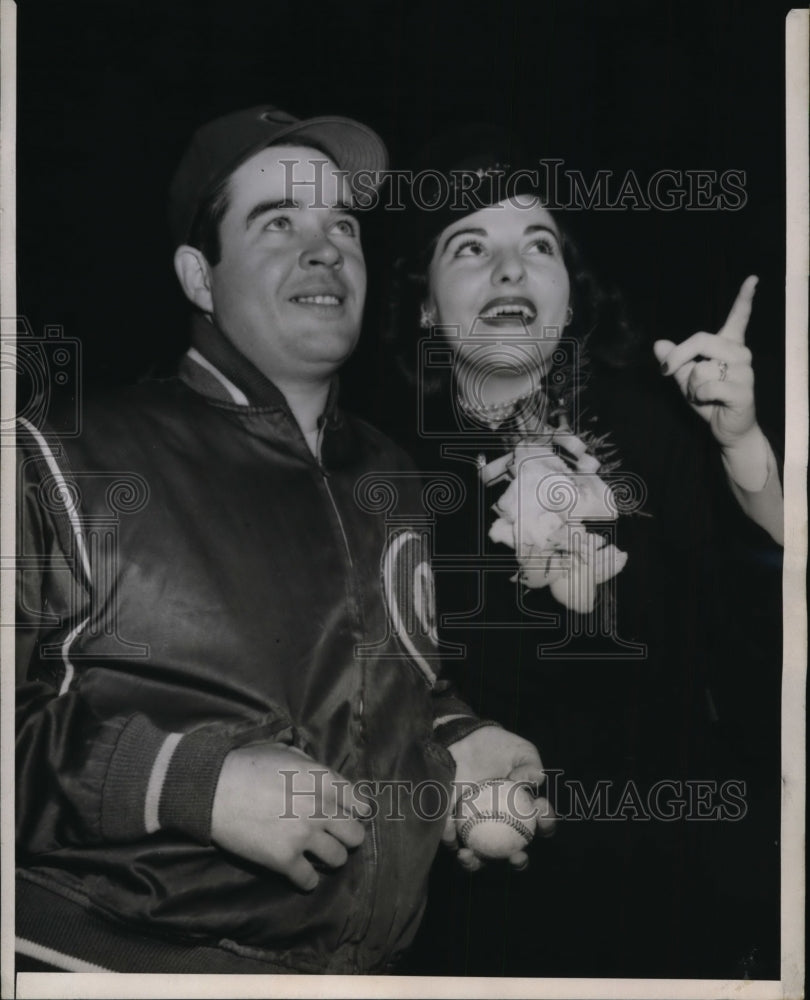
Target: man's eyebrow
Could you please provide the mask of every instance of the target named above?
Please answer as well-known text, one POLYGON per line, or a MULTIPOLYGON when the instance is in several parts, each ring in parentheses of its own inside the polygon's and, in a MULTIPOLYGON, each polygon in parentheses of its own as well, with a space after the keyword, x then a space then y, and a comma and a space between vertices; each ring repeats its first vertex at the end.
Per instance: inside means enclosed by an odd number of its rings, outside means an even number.
POLYGON ((257 204, 248 214, 245 221, 245 229, 249 228, 252 222, 258 217, 269 212, 277 210, 283 210, 296 209, 300 207, 298 203, 293 200, 286 199, 275 201, 268 201, 257 204))
MULTIPOLYGON (((252 208, 245 219, 245 229, 249 228, 253 221, 258 217, 269 212, 280 210, 297 210, 302 207, 301 203, 292 199, 280 199, 282 200, 261 202, 252 208)), ((340 201, 329 207, 332 212, 354 216, 359 214, 351 202, 340 201)))
POLYGON ((464 229, 456 230, 447 237, 442 248, 442 253, 447 249, 451 241, 457 237, 463 235, 468 235, 487 236, 487 231, 483 228, 466 228, 464 229))

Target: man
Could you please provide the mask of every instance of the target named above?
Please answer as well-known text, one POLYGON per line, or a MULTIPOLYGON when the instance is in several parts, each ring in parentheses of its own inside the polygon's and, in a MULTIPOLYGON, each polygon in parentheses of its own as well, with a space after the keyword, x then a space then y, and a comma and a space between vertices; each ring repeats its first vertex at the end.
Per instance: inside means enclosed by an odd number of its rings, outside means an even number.
POLYGON ((389 970, 414 936, 424 904, 427 873, 441 837, 455 837, 448 810, 450 782, 505 777, 541 783, 542 767, 533 745, 475 716, 437 677, 427 553, 418 525, 420 489, 408 459, 377 431, 337 408, 335 375, 357 344, 365 293, 365 269, 357 220, 351 210, 358 176, 379 178, 387 163, 383 143, 360 123, 338 118, 300 120, 269 106, 230 114, 199 129, 179 167, 170 192, 176 275, 194 309, 191 346, 175 379, 144 384, 88 405, 78 437, 62 437, 21 419, 17 814, 19 967, 154 972, 365 972, 389 970), (373 489, 386 483, 391 503, 381 510, 373 489))

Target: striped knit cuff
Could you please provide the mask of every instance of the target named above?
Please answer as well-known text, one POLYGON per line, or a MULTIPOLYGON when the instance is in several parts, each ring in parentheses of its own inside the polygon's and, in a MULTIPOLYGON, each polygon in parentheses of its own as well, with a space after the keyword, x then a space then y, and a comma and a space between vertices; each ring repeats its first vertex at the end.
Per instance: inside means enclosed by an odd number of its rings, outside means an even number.
POLYGON ((233 734, 215 726, 205 726, 183 736, 174 750, 168 763, 159 801, 159 823, 161 828, 184 832, 200 843, 210 844, 211 817, 214 795, 225 755, 234 747, 233 734))
POLYGON ((101 807, 101 834, 104 839, 115 842, 131 841, 142 837, 146 831, 145 805, 153 768, 168 734, 154 726, 145 716, 135 715, 128 719, 118 735, 107 768, 102 792, 101 807))
POLYGON ((173 829, 187 834, 204 844, 210 843, 210 827, 213 799, 223 760, 233 745, 233 734, 222 730, 221 726, 204 726, 187 734, 169 733, 159 729, 141 714, 128 719, 118 737, 107 768, 101 803, 101 832, 104 839, 115 842, 132 841, 162 829, 173 829))

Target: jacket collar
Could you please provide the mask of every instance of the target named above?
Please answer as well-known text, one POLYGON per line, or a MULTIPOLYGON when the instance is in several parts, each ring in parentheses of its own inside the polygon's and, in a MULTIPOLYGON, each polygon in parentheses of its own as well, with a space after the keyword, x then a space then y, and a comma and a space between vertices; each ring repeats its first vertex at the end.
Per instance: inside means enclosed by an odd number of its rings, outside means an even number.
MULTIPOLYGON (((181 360, 178 373, 180 379, 192 389, 209 399, 239 411, 284 414, 289 420, 273 421, 274 434, 278 434, 280 426, 298 426, 282 392, 236 349, 218 328, 202 316, 195 314, 192 319, 191 346, 181 360)), ((324 412, 317 423, 323 428, 319 461, 324 469, 335 469, 349 465, 360 455, 360 441, 337 406, 339 383, 336 375, 332 379, 324 412)), ((299 430, 295 436, 299 442, 302 455, 312 456, 299 430)))
MULTIPOLYGON (((285 398, 277 386, 236 349, 215 324, 200 313, 192 315, 191 334, 191 346, 180 362, 179 377, 194 390, 212 399, 237 406, 290 412, 285 398)), ((336 375, 332 380, 322 420, 335 421, 339 382, 336 375)))

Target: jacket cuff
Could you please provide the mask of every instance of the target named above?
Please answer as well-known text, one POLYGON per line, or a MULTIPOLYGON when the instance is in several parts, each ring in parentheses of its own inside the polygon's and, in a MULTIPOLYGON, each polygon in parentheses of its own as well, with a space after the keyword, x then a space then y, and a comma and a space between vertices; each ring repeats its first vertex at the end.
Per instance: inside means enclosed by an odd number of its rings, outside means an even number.
POLYGON ((233 735, 213 727, 203 727, 181 737, 168 764, 162 789, 158 796, 158 820, 160 828, 177 830, 206 845, 211 844, 211 818, 214 795, 224 759, 234 746, 233 735))
POLYGON ((474 710, 460 697, 455 686, 447 678, 439 678, 433 688, 432 709, 434 729, 437 725, 438 721, 446 717, 459 715, 470 716, 475 716, 474 710))
POLYGON ((101 832, 104 839, 118 842, 135 840, 161 829, 174 829, 185 833, 204 844, 210 843, 210 826, 213 797, 224 757, 233 746, 233 736, 217 727, 205 726, 186 734, 166 732, 156 727, 145 716, 137 715, 127 720, 119 734, 107 767, 101 802, 101 832))
POLYGON ((434 741, 447 748, 473 732, 486 726, 496 726, 501 728, 499 723, 493 720, 484 720, 472 715, 454 716, 445 722, 440 719, 434 730, 434 741))

